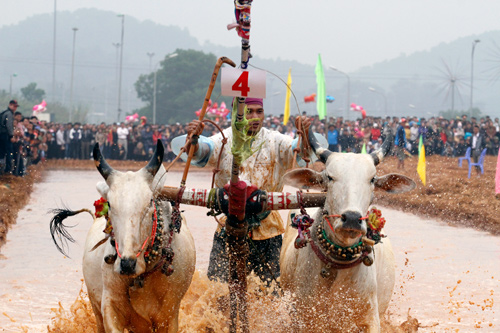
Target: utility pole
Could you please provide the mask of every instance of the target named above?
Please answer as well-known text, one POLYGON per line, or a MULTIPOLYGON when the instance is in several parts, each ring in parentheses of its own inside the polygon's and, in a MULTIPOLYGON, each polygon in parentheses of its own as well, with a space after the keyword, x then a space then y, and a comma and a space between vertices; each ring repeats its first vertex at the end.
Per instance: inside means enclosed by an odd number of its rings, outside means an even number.
POLYGON ((346 73, 332 66, 329 67, 329 68, 343 75, 347 78, 347 90, 346 107, 345 111, 343 115, 344 120, 347 119, 348 113, 349 115, 350 101, 350 76, 346 73))
POLYGON ((76 40, 76 33, 79 29, 75 27, 73 29, 72 27, 73 33, 73 41, 72 60, 71 74, 70 91, 70 107, 69 118, 69 122, 72 123, 72 118, 74 106, 73 108, 73 92, 74 72, 75 50, 76 40))
POLYGON ((12 90, 13 78, 17 76, 17 75, 18 74, 14 73, 12 74, 11 74, 10 78, 10 82, 9 97, 12 98, 12 90))
POLYGON ((121 44, 117 42, 118 43, 112 43, 112 44, 116 49, 116 56, 115 73, 115 84, 118 84, 119 70, 119 49, 121 44))
POLYGON ((470 87, 471 85, 470 102, 470 117, 472 117, 473 103, 473 86, 474 62, 474 53, 476 45, 476 44, 480 42, 480 40, 479 39, 475 39, 472 44, 471 61, 471 82, 470 87))
POLYGON ((152 68, 152 57, 156 54, 153 52, 147 52, 147 56, 149 57, 149 72, 151 72, 152 68))
POLYGON ((55 91, 56 83, 56 18, 57 6, 56 4, 57 0, 54 0, 54 17, 53 38, 53 59, 52 80, 52 100, 55 101, 55 97, 56 93, 55 91))
POLYGON ((118 103, 117 118, 117 122, 121 121, 120 120, 121 111, 121 90, 122 80, 123 60, 123 55, 124 35, 124 14, 121 14, 117 16, 122 18, 121 38, 120 53, 120 63, 119 72, 118 93, 118 103))

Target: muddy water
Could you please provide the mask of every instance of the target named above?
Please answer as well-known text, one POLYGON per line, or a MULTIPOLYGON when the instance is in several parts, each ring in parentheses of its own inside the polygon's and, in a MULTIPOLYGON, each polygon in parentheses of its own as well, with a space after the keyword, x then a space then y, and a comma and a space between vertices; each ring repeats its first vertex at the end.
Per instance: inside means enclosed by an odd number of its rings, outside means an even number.
MULTIPOLYGON (((418 331, 429 332, 457 331, 464 332, 476 331, 491 332, 500 331, 500 304, 494 302, 500 292, 500 238, 470 229, 455 228, 435 221, 421 219, 409 214, 383 208, 382 212, 388 221, 385 230, 391 237, 397 261, 397 282, 390 310, 390 321, 397 325, 405 320, 408 312, 424 326, 418 331)), ((42 184, 36 185, 29 204, 19 213, 18 222, 9 233, 9 241, 3 248, 0 257, 0 332, 45 332, 59 304, 65 309, 69 309, 77 297, 82 283, 81 262, 84 240, 91 221, 90 216, 81 213, 67 222, 76 226, 70 230, 77 243, 68 245, 71 258, 66 258, 57 251, 51 240, 48 226, 50 218, 46 213, 48 208, 61 207, 61 201, 73 209, 84 207, 92 208, 92 203, 99 197, 94 187, 100 176, 97 172, 85 171, 50 171, 42 184)), ((208 282, 203 273, 207 269, 210 246, 216 223, 212 218, 206 217, 206 209, 184 206, 190 230, 195 238, 198 270, 191 288, 186 296, 181 313, 181 328, 187 332, 202 330, 207 326, 219 331, 227 325, 223 313, 211 310, 217 307, 220 296, 228 293, 224 286, 208 282)), ((260 318, 252 321, 252 331, 285 331, 289 321, 286 302, 258 296, 259 287, 251 281, 250 318, 260 318)), ((187 187, 210 187, 210 173, 191 173, 188 178, 187 187)), ((178 186, 181 173, 169 173, 167 185, 178 186)), ((78 315, 88 321, 89 314, 80 309, 78 315)))

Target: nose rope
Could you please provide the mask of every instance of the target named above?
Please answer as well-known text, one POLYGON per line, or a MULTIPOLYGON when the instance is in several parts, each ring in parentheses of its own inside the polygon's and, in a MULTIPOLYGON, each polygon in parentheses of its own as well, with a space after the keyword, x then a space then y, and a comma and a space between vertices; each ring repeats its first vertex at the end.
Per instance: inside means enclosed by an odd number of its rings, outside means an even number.
MULTIPOLYGON (((342 216, 338 214, 334 214, 332 215, 325 215, 325 219, 327 222, 331 230, 335 233, 335 231, 331 224, 329 220, 329 218, 341 218, 342 216)), ((359 218, 359 220, 365 220, 369 218, 369 212, 366 216, 359 218)))
MULTIPOLYGON (((156 234, 157 224, 158 219, 157 217, 157 213, 156 204, 154 204, 154 208, 153 217, 154 215, 153 222, 152 232, 151 236, 148 236, 144 242, 140 250, 136 255, 137 259, 143 251, 149 239, 151 238, 151 247, 154 243, 156 234)), ((118 243, 115 239, 115 248, 118 255, 121 260, 122 256, 119 251, 118 243)), ((145 252, 145 256, 149 255, 149 250, 145 252)))
POLYGON ((332 232, 335 233, 335 231, 331 224, 329 220, 329 218, 338 218, 342 216, 337 214, 336 214, 334 215, 325 215, 325 219, 327 222, 332 232))

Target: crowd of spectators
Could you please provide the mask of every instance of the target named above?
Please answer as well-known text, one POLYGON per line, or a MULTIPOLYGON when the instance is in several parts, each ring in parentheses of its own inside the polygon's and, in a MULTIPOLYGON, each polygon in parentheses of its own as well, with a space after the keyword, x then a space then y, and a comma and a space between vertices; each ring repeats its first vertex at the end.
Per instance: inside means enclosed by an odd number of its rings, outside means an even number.
MULTIPOLYGON (((157 139, 161 139, 165 147, 165 162, 172 161, 175 157, 171 148, 171 139, 186 133, 184 124, 160 125, 149 124, 144 119, 139 123, 90 124, 72 123, 60 123, 40 121, 35 117, 24 117, 20 112, 12 111, 13 119, 12 124, 13 128, 9 140, 12 144, 12 154, 8 154, 1 165, 2 171, 22 176, 29 164, 35 164, 46 159, 91 159, 93 146, 97 141, 106 159, 147 161, 152 155, 157 139)), ((441 117, 432 117, 428 119, 409 116, 403 117, 368 117, 364 119, 346 120, 340 117, 320 121, 317 116, 313 116, 312 130, 327 137, 330 150, 342 152, 361 152, 363 145, 368 153, 378 148, 390 130, 395 137, 395 146, 401 147, 405 154, 418 154, 418 144, 421 135, 426 149, 426 155, 436 154, 450 157, 463 156, 467 148, 473 145, 474 126, 479 128, 481 148, 486 148, 489 155, 497 155, 500 144, 500 124, 498 118, 492 119, 487 116, 478 119, 464 115, 455 119, 445 119, 441 117)), ((264 126, 294 137, 296 132, 293 116, 285 126, 282 116, 266 117, 264 126)), ((218 129, 207 122, 202 135, 209 136, 218 133, 218 129)), ((224 118, 215 120, 223 129, 230 126, 229 120, 224 118)))

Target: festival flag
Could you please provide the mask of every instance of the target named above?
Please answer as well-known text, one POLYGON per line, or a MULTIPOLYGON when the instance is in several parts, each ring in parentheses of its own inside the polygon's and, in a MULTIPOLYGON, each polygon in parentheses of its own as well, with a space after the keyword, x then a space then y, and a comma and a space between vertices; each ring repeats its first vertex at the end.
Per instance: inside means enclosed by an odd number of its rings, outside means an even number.
POLYGON ((500 194, 500 150, 499 148, 499 153, 497 161, 496 173, 495 180, 496 181, 495 186, 495 194, 500 194))
POLYGON ((307 103, 311 102, 315 102, 316 93, 314 93, 312 94, 304 97, 304 102, 307 103))
POLYGON ((419 145, 419 158, 417 168, 417 172, 419 175, 424 186, 426 185, 426 171, 425 150, 425 146, 423 145, 423 141, 422 136, 420 136, 419 145))
POLYGON ((318 59, 315 70, 316 75, 317 87, 317 109, 320 121, 326 117, 326 91, 325 84, 324 71, 321 59, 321 55, 318 53, 318 59))
POLYGON ((361 150, 361 154, 367 154, 366 148, 366 144, 364 142, 361 150))
POLYGON ((291 88, 292 82, 291 73, 291 69, 290 67, 287 82, 287 88, 285 104, 284 114, 284 118, 283 122, 285 126, 286 125, 289 119, 290 115, 290 106, 291 88))

